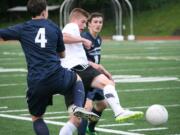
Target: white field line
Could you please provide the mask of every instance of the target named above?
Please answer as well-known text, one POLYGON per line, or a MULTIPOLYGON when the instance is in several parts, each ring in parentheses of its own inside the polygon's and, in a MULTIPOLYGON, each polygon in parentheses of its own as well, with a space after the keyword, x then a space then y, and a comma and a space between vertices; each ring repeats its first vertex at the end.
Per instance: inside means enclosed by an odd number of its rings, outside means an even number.
POLYGON ((122 126, 127 126, 134 125, 134 123, 121 123, 117 124, 108 124, 102 125, 98 125, 98 127, 114 127, 119 126, 117 127, 122 126))
POLYGON ((3 74, 5 75, 1 75, 0 78, 5 77, 9 77, 7 78, 14 77, 23 77, 28 75, 25 74, 3 74))
POLYGON ((28 109, 18 109, 20 110, 17 109, 15 110, 8 110, 0 111, 0 113, 5 113, 18 112, 28 112, 28 109))
POLYGON ((178 56, 161 56, 157 57, 153 56, 126 56, 112 55, 102 55, 102 58, 111 59, 115 59, 130 60, 159 60, 170 61, 168 60, 175 61, 180 61, 180 57, 178 56))
MULTIPOLYGON (((137 92, 152 91, 159 91, 164 90, 162 91, 167 90, 179 90, 180 88, 180 87, 168 87, 170 88, 166 87, 168 88, 155 88, 141 89, 128 89, 122 90, 118 90, 116 91, 121 93, 130 92, 137 92)), ((16 99, 21 98, 25 98, 25 96, 21 95, 17 96, 8 96, 0 97, 0 101, 2 99, 15 99, 18 98, 16 99)))
MULTIPOLYGON (((144 109, 150 107, 148 106, 140 106, 138 107, 129 107, 127 108, 134 109, 144 109)), ((171 105, 163 105, 166 107, 180 107, 180 104, 173 104, 171 105)))
POLYGON ((0 97, 0 99, 16 99, 25 98, 25 96, 7 96, 3 97, 0 97))
MULTIPOLYGON (((6 110, 0 111, 0 113, 5 113, 20 112, 28 112, 28 109, 18 109, 20 110, 17 109, 15 110, 6 110)), ((65 111, 60 111, 58 112, 46 112, 45 115, 60 114, 65 114, 69 112, 65 111)), ((140 106, 138 107, 128 107, 126 108, 133 109, 144 109, 150 107, 148 106, 140 106)), ((180 104, 173 104, 171 105, 163 105, 166 107, 180 107, 180 104)), ((25 113, 27 114, 19 114, 22 116, 29 116, 29 114, 25 113)), ((106 109, 106 111, 112 110, 110 109, 106 109)))
MULTIPOLYGON (((145 109, 149 107, 150 106, 140 106, 138 107, 127 107, 125 108, 132 109, 145 109)), ((170 105, 162 105, 169 108, 170 107, 180 107, 180 104, 174 104, 170 105)), ((107 109, 105 110, 107 111, 111 111, 113 110, 109 108, 107 109)))
MULTIPOLYGON (((28 109, 18 109, 20 110, 16 109, 14 110, 6 110, 0 111, 0 113, 6 113, 19 112, 28 112, 28 109)), ((46 112, 45 115, 52 114, 64 114, 69 112, 65 111, 60 111, 58 112, 46 112)), ((25 115, 29 116, 29 114, 21 114, 23 116, 27 116, 25 115)))
POLYGON ((156 68, 150 68, 146 67, 148 68, 138 68, 124 69, 113 69, 108 71, 112 72, 123 71, 155 71, 153 70, 157 71, 168 70, 175 70, 180 68, 178 67, 166 67, 162 68, 164 67, 158 68, 154 67, 156 68))
POLYGON ((120 93, 129 92, 138 92, 151 91, 158 91, 171 90, 180 90, 180 87, 168 87, 164 88, 154 88, 140 89, 129 89, 121 90, 117 90, 117 92, 122 92, 120 93))
POLYGON ((179 43, 179 40, 137 40, 136 42, 140 43, 138 44, 143 43, 144 44, 145 43, 149 44, 153 43, 152 45, 154 46, 154 42, 155 43, 160 43, 156 45, 155 46, 161 45, 163 42, 163 44, 166 43, 179 43))
MULTIPOLYGON (((67 114, 69 112, 65 111, 60 111, 58 112, 46 112, 45 115, 60 114, 67 114)), ((19 114, 22 116, 29 116, 31 114, 26 113, 24 114, 19 114)))
POLYGON ((0 67, 0 73, 13 72, 27 72, 27 69, 23 68, 4 68, 0 67))
POLYGON ((18 58, 0 58, 0 61, 13 61, 11 62, 15 61, 18 61, 20 59, 18 58))
POLYGON ((1 106, 0 109, 7 109, 9 107, 5 106, 1 106))
MULTIPOLYGON (((111 134, 114 133, 112 134, 127 135, 144 135, 142 134, 129 132, 117 130, 106 129, 102 128, 96 128, 96 130, 100 132, 111 133, 111 134)), ((13 119, 20 120, 28 121, 32 121, 31 118, 18 116, 4 114, 0 114, 0 117, 13 119)), ((67 123, 61 122, 51 121, 49 120, 45 120, 46 123, 49 124, 61 126, 63 126, 67 123)))
POLYGON ((66 119, 70 117, 68 116, 56 116, 52 117, 44 117, 44 119, 48 120, 61 119, 66 119))
POLYGON ((3 55, 16 56, 24 56, 24 53, 22 52, 17 52, 19 53, 13 52, 2 52, 3 55))
POLYGON ((2 66, 7 66, 8 64, 8 67, 14 65, 15 65, 15 66, 24 64, 23 60, 22 62, 18 62, 14 61, 16 62, 5 62, 7 63, 4 62, 0 64, 2 66))
POLYGON ((115 79, 114 81, 117 83, 139 83, 152 82, 156 82, 171 81, 176 81, 179 79, 176 77, 140 77, 138 78, 129 78, 125 79, 119 78, 121 79, 115 79))
POLYGON ((13 86, 22 85, 26 85, 26 83, 11 83, 9 84, 0 84, 0 88, 1 87, 13 86))
POLYGON ((137 129, 127 130, 130 131, 134 131, 132 132, 136 131, 134 132, 139 131, 152 131, 163 130, 167 130, 169 128, 165 127, 160 127, 156 128, 147 128, 141 129, 137 129))

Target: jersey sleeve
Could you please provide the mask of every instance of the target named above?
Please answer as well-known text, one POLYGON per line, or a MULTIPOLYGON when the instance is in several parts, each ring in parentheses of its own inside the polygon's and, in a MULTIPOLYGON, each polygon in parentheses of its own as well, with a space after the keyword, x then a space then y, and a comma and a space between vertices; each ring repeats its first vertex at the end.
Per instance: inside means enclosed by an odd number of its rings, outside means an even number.
POLYGON ((3 29, 0 29, 0 37, 4 40, 20 40, 20 35, 22 27, 22 24, 18 24, 18 25, 11 26, 7 28, 3 29))
POLYGON ((62 33, 66 33, 76 36, 80 36, 80 32, 77 24, 73 23, 70 23, 66 25, 65 26, 62 31, 62 33))
POLYGON ((63 36, 61 30, 59 28, 58 33, 59 36, 58 37, 57 50, 55 51, 60 52, 66 51, 65 50, 64 41, 63 40, 63 36))

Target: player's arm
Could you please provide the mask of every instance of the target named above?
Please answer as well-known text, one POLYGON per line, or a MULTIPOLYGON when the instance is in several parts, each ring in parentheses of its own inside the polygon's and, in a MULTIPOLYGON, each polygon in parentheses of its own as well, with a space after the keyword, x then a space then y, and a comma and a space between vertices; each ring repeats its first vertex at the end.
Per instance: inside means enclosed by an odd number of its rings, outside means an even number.
POLYGON ((80 43, 80 42, 86 47, 84 48, 90 49, 92 45, 92 42, 91 41, 80 36, 75 36, 68 33, 63 33, 63 39, 65 44, 69 44, 80 43))
POLYGON ((13 40, 19 40, 20 38, 20 33, 22 28, 22 24, 16 24, 18 25, 11 26, 7 28, 3 29, 0 29, 0 41, 13 40))
POLYGON ((89 65, 90 65, 97 70, 106 76, 111 80, 113 80, 112 77, 112 76, 101 64, 97 64, 91 61, 89 61, 89 65))

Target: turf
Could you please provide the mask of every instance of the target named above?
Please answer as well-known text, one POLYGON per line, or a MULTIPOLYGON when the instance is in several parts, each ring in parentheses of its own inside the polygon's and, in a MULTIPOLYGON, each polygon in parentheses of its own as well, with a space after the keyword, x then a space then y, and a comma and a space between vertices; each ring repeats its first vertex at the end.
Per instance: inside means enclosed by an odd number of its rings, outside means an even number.
MULTIPOLYGON (((166 124, 156 127, 151 125, 143 118, 139 120, 129 121, 120 125, 114 121, 112 110, 106 109, 103 114, 102 118, 98 124, 97 129, 99 131, 99 135, 120 134, 124 131, 126 135, 131 134, 135 135, 135 133, 149 135, 176 135, 180 134, 180 99, 180 57, 180 41, 137 41, 131 42, 127 41, 123 42, 105 41, 104 40, 102 48, 102 64, 114 75, 120 75, 115 80, 118 93, 120 97, 121 103, 123 106, 133 110, 139 110, 145 112, 148 106, 155 104, 162 104, 167 108, 169 115, 169 119, 166 124), (158 76, 161 79, 167 78, 167 80, 156 80, 158 76), (136 131, 139 129, 145 129, 148 131, 136 131), (174 80, 170 80, 170 78, 175 78, 174 80), (152 78, 148 80, 150 76, 152 78)), ((0 42, 0 135, 30 135, 34 134, 32 128, 32 123, 25 119, 30 118, 27 110, 27 106, 25 97, 26 89, 26 62, 20 46, 18 42, 0 42), (24 120, 19 120, 19 117, 23 118, 24 120), (6 118, 12 116, 15 118, 6 118), (5 114, 5 118, 2 114, 5 114)), ((66 122, 68 117, 60 118, 60 116, 68 116, 64 104, 64 100, 62 96, 54 96, 54 106, 50 106, 47 110, 48 113, 44 116, 46 120, 51 121, 48 125, 52 135, 57 135, 61 126, 60 122, 66 122)))

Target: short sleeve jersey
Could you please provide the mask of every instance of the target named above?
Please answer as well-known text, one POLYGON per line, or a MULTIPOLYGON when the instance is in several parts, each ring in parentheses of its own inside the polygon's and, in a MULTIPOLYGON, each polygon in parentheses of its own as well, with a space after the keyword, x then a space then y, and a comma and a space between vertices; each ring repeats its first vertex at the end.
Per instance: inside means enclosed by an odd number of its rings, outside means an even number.
POLYGON ((100 36, 95 37, 97 38, 92 37, 92 35, 88 32, 84 32, 80 35, 83 37, 91 41, 92 43, 92 47, 89 49, 87 49, 85 48, 86 53, 88 60, 94 62, 98 64, 100 63, 101 55, 101 48, 102 40, 100 36))
MULTIPOLYGON (((77 43, 69 44, 65 44, 65 49, 66 57, 62 59, 61 58, 62 66, 69 69, 78 65, 87 65, 88 63, 87 57, 83 46, 81 42, 77 43)), ((73 23, 71 23, 67 24, 63 29, 62 32, 65 33, 72 34, 70 35, 76 36, 80 36, 80 32, 77 24, 73 23)))
POLYGON ((0 37, 4 39, 5 40, 19 40, 21 44, 23 50, 25 54, 27 64, 28 74, 28 80, 35 81, 41 80, 47 78, 57 71, 61 66, 60 62, 59 57, 56 52, 61 52, 65 50, 64 44, 63 41, 62 34, 58 26, 49 20, 45 19, 38 19, 36 20, 31 20, 26 22, 22 24, 15 25, 5 29, 0 29, 0 37))

